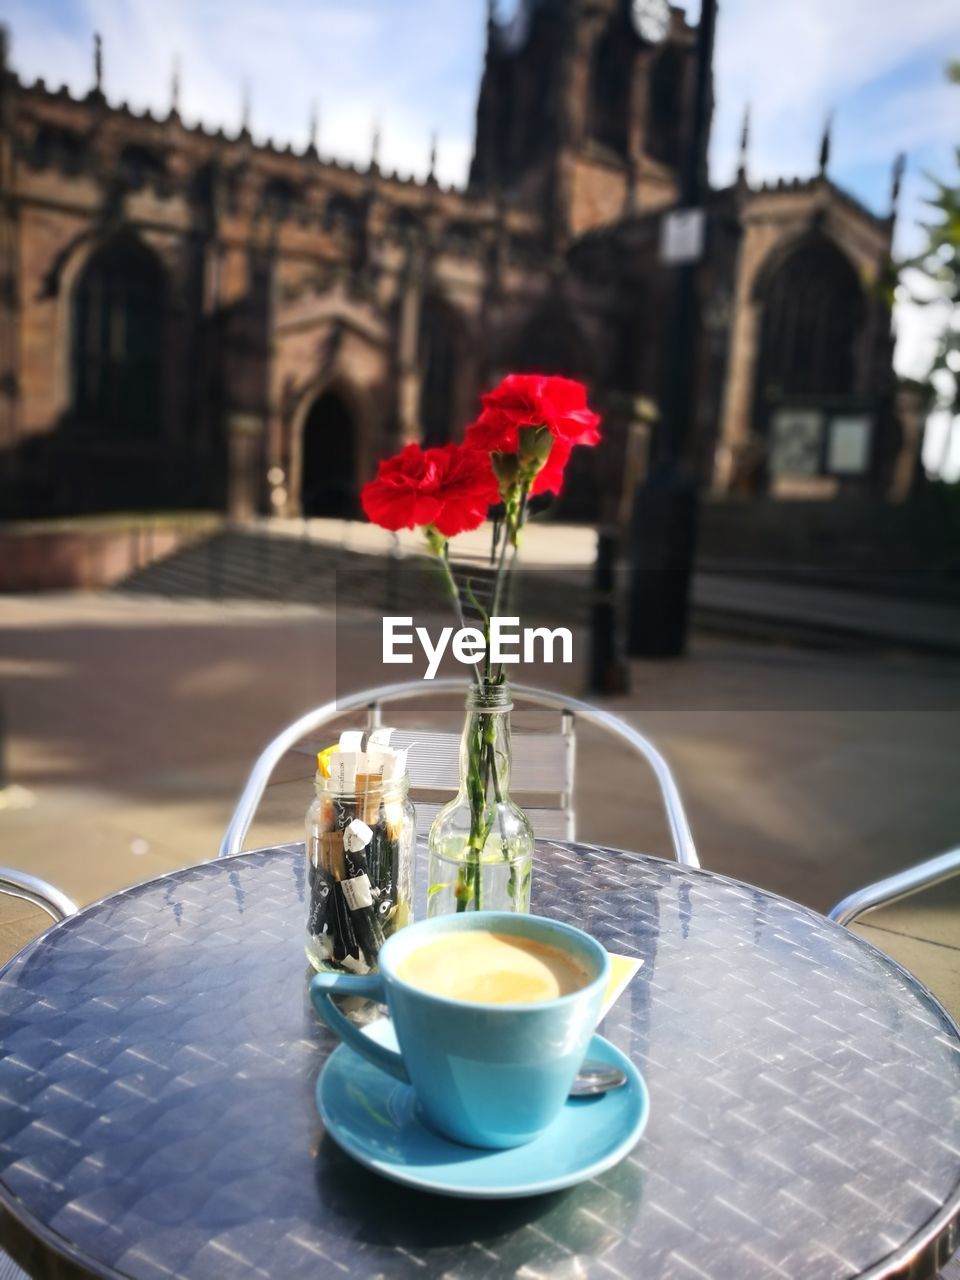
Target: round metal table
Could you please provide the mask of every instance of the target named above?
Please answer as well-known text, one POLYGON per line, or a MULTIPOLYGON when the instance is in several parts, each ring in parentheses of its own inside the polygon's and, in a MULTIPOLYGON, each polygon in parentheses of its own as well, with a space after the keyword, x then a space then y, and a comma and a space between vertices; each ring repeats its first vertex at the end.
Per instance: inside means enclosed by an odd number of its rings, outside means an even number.
POLYGON ((302 846, 247 853, 184 870, 118 894, 53 927, 0 973, 0 1201, 4 1243, 38 1274, 167 1278, 354 1276, 489 1277, 528 1275, 817 1280, 856 1276, 932 1276, 952 1243, 960 1204, 960 1034, 940 1006, 901 969, 860 939, 805 909, 734 881, 637 855, 550 842, 540 845, 533 909, 577 922, 614 950, 643 956, 644 965, 601 1028, 645 1073, 652 1100, 649 1128, 631 1155, 604 1176, 565 1193, 500 1203, 445 1200, 397 1187, 354 1165, 324 1134, 313 1104, 315 1079, 332 1041, 309 1007, 302 942, 305 884, 302 846))

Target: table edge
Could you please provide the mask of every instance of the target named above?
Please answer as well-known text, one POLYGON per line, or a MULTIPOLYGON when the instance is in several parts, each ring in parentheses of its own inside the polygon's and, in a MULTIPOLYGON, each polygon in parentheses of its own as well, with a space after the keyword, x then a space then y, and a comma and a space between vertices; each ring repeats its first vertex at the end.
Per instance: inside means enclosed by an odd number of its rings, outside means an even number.
MULTIPOLYGON (((704 867, 686 867, 672 859, 606 845, 555 838, 537 839, 537 845, 557 845, 599 850, 640 862, 666 863, 691 876, 701 876, 763 894, 841 932, 899 974, 934 1006, 956 1040, 960 1043, 960 1025, 918 978, 875 945, 814 909, 789 898, 704 867)), ((896 1280, 919 1276, 915 1266, 930 1263, 929 1280, 936 1280, 940 1268, 953 1254, 941 1255, 940 1247, 960 1220, 960 1180, 951 1196, 910 1239, 869 1269, 859 1273, 855 1280, 896 1280)), ((128 1273, 109 1268, 83 1253, 28 1210, 0 1179, 0 1237, 9 1216, 27 1231, 39 1245, 52 1252, 58 1264, 64 1262, 102 1280, 131 1280, 128 1273)), ((0 981, 15 961, 69 923, 97 907, 152 884, 158 883, 198 868, 256 854, 291 852, 303 847, 304 841, 294 841, 242 850, 221 857, 214 856, 129 885, 83 906, 75 915, 56 922, 24 946, 0 968, 0 981)))
POLYGON ((0 1243, 14 1262, 30 1275, 26 1268, 39 1261, 43 1269, 36 1280, 50 1280, 72 1280, 76 1277, 88 1278, 92 1276, 99 1280, 132 1280, 130 1274, 110 1267, 84 1252, 37 1217, 0 1181, 0 1243), (11 1244, 11 1238, 17 1235, 18 1230, 26 1234, 41 1255, 40 1260, 18 1249, 16 1240, 11 1244))

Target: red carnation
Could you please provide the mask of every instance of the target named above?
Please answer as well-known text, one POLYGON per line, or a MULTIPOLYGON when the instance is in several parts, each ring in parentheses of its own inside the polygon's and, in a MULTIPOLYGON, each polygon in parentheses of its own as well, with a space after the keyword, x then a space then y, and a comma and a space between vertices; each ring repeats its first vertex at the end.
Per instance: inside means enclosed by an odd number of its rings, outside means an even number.
POLYGON ((519 430, 524 427, 546 427, 555 438, 549 456, 534 482, 531 493, 560 492, 564 469, 574 445, 595 445, 600 441, 599 415, 588 408, 585 384, 568 378, 529 374, 509 374, 494 391, 482 396, 483 409, 477 421, 467 429, 464 443, 471 448, 511 454, 519 450, 519 430))
POLYGON ((559 438, 555 438, 547 459, 538 472, 531 487, 531 494, 545 493, 560 494, 563 486, 564 472, 573 447, 559 438))
POLYGON ((364 512, 372 522, 392 531, 432 526, 447 538, 477 528, 486 517, 489 505, 498 500, 498 489, 488 454, 454 444, 423 450, 416 444, 409 444, 397 455, 379 463, 377 477, 362 488, 361 501, 364 512))

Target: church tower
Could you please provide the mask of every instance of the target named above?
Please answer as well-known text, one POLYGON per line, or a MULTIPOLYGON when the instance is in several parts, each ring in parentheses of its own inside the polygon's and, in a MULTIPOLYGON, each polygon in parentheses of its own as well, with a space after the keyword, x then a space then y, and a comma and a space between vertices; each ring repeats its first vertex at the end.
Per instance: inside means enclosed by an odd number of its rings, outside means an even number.
POLYGON ((488 10, 486 58, 478 105, 471 185, 542 210, 558 249, 591 228, 615 222, 630 213, 669 206, 676 198, 680 165, 692 104, 696 32, 686 24, 683 12, 663 0, 520 0, 514 16, 506 25, 497 21, 492 2, 488 10))

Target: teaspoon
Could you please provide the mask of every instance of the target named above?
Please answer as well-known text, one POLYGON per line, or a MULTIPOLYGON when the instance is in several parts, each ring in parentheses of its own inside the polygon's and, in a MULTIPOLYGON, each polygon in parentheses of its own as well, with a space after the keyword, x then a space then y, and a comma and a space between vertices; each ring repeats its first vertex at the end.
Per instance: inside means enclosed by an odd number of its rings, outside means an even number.
POLYGON ((620 1068, 602 1061, 588 1059, 583 1064, 575 1079, 568 1095, 573 1098, 598 1096, 614 1089, 621 1087, 627 1083, 627 1076, 620 1068))

